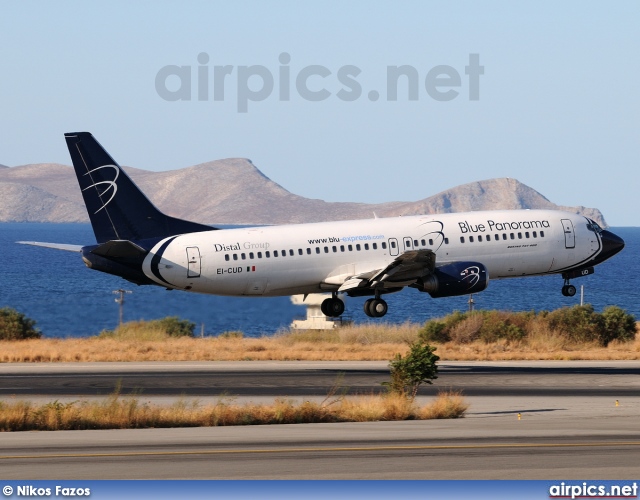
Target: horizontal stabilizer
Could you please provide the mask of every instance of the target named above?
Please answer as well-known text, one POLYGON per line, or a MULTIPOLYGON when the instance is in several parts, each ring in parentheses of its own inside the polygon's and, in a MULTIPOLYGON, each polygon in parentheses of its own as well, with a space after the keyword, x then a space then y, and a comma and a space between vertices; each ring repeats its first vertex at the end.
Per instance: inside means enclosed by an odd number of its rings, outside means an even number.
POLYGON ((112 240, 107 242, 106 242, 91 250, 91 253, 100 256, 108 258, 138 258, 145 255, 149 252, 133 242, 126 240, 112 240))
POLYGON ((66 251, 75 252, 81 252, 83 245, 63 244, 52 243, 29 241, 19 241, 15 243, 21 244, 35 246, 50 248, 66 251))

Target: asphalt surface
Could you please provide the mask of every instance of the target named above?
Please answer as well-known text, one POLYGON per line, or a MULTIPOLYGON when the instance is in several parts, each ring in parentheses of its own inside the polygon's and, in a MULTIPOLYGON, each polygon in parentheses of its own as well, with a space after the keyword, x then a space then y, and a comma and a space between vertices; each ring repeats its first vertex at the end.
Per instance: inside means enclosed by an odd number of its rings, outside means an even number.
MULTIPOLYGON (((225 478, 440 479, 634 479, 640 477, 640 362, 558 362, 442 363, 440 368, 440 378, 420 396, 426 401, 432 393, 443 388, 462 389, 471 405, 466 418, 457 420, 290 425, 215 428, 7 433, 0 436, 0 477, 7 479, 113 479, 225 478)), ((11 397, 49 400, 59 398, 100 397, 111 392, 119 379, 125 391, 136 391, 140 396, 163 405, 185 395, 202 401, 217 400, 222 393, 242 399, 263 400, 278 396, 323 398, 337 380, 352 393, 376 391, 387 377, 386 363, 248 362, 244 363, 151 363, 0 365, 0 399, 11 397)))
MULTIPOLYGON (((275 397, 288 396, 295 397, 322 396, 338 385, 352 394, 368 394, 385 390, 381 384, 389 379, 388 362, 243 362, 109 363, 14 364, 0 365, 0 397, 63 396, 81 397, 109 395, 118 386, 122 394, 136 394, 142 396, 174 396, 213 397, 222 395, 275 397)), ((443 389, 462 390, 466 396, 526 396, 530 397, 569 396, 610 396, 613 391, 620 397, 637 395, 640 384, 640 363, 554 362, 523 363, 519 362, 485 363, 444 362, 439 365, 439 377, 432 386, 425 385, 419 393, 423 395, 433 395, 443 389)))

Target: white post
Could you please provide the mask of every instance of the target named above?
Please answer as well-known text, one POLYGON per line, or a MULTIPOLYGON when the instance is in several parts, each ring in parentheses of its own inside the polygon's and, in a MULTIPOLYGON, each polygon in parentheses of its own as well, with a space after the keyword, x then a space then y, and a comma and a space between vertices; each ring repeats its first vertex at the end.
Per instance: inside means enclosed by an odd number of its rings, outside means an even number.
POLYGON ((585 305, 584 304, 584 285, 581 285, 580 305, 581 306, 585 305))

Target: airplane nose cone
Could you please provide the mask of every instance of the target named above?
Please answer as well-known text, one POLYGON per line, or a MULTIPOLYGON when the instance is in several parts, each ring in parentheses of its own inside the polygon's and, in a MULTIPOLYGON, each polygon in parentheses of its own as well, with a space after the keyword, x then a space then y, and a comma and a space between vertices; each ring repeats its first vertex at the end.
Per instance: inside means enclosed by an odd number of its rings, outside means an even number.
POLYGON ((603 247, 602 251, 598 257, 601 262, 611 257, 619 252, 624 248, 625 244, 624 240, 610 231, 602 230, 601 236, 603 247))

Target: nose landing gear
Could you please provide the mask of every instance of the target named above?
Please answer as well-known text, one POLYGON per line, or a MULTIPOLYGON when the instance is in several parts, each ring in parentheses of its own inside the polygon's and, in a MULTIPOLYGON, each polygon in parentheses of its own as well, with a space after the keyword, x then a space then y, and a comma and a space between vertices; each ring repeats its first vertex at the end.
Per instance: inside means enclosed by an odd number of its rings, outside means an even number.
POLYGON ((562 292, 563 296, 569 297, 573 297, 576 293, 576 288, 575 286, 570 284, 568 279, 565 279, 565 283, 563 287, 562 288, 562 292))

